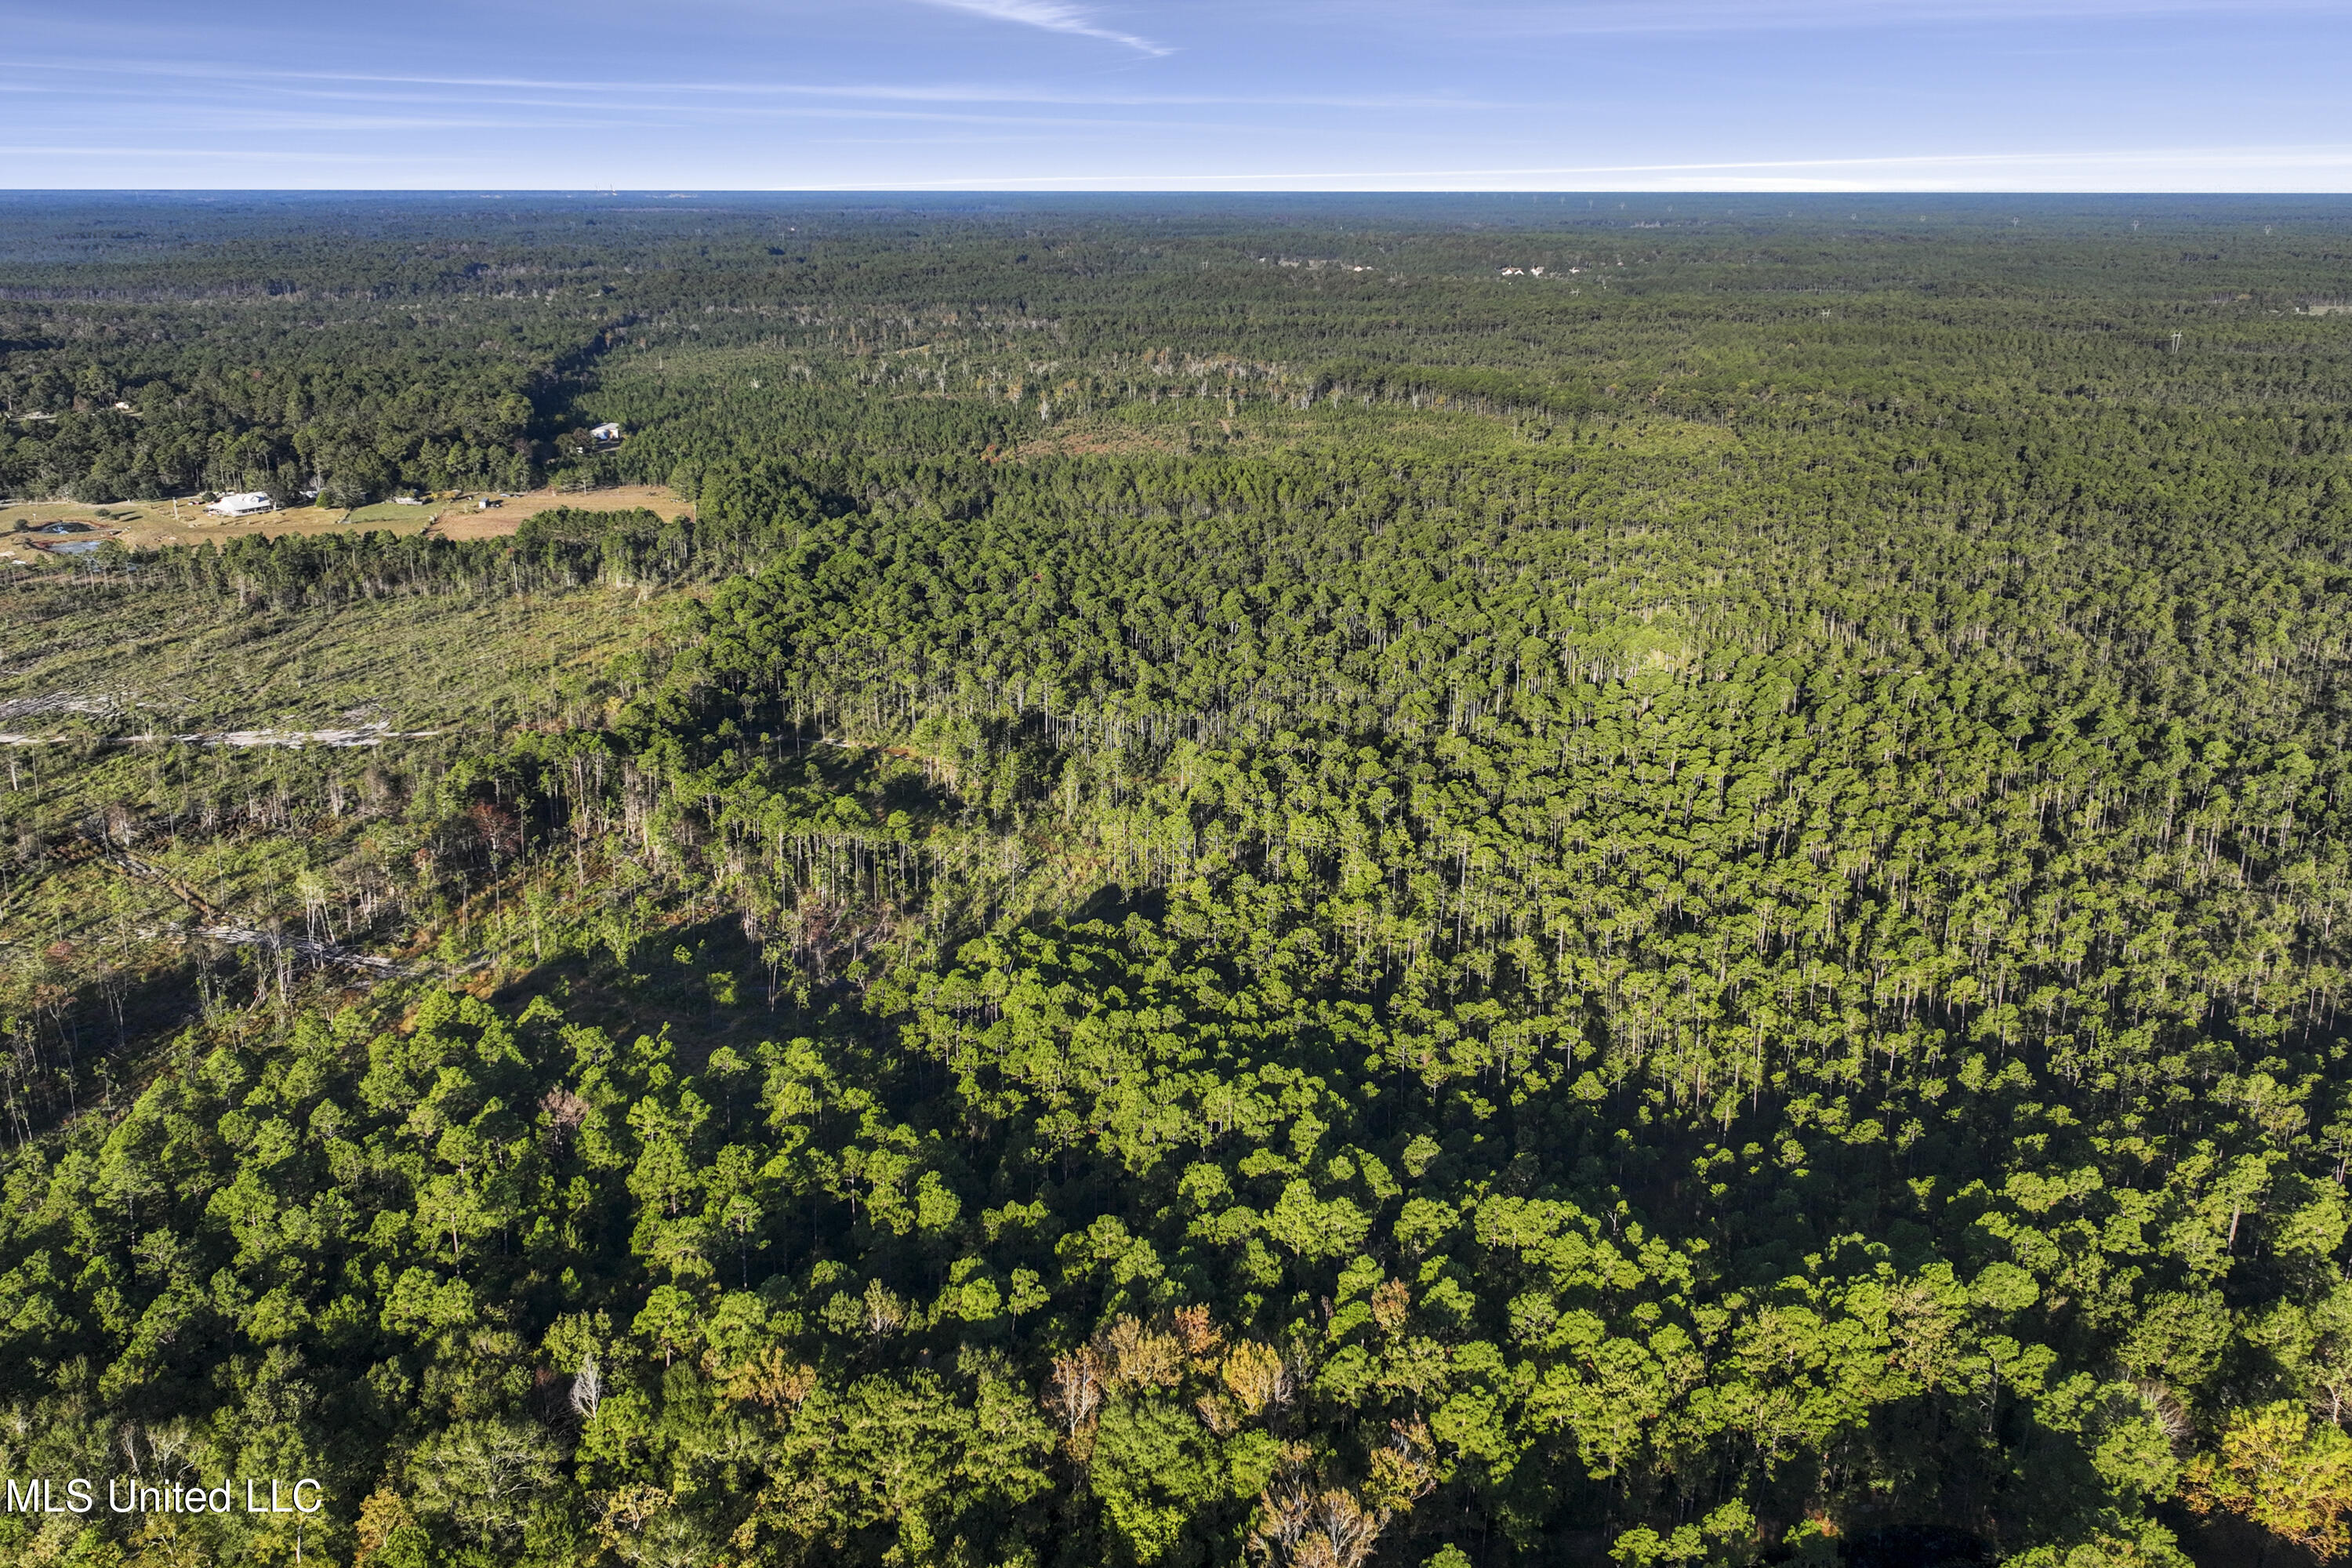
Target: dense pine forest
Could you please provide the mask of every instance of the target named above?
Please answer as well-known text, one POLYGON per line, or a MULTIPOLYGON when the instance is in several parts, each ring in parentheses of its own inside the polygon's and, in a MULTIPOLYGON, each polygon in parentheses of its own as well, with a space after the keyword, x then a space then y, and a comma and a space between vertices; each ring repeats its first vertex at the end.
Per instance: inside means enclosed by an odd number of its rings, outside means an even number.
POLYGON ((2301 199, 1794 197, 843 198, 0 198, 0 497, 106 505, 246 489, 355 505, 431 489, 667 486, 686 515, 557 505, 477 542, 351 529, 13 565, 0 599, 0 1478, 55 1480, 55 1510, 0 1510, 5 1561, 101 1565, 1496 1568, 1523 1563, 2158 1568, 2326 1562, 2352 1549, 2352 203, 2301 199), (318 1511, 112 1511, 106 1491, 305 1479, 318 1511))

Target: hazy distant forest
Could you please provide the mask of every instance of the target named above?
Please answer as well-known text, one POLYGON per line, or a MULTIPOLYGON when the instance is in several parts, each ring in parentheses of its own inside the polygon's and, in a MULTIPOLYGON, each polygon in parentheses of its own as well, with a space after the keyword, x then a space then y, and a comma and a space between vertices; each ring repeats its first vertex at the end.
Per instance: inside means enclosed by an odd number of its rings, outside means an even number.
POLYGON ((0 569, 0 1477, 94 1479, 92 1513, 0 1511, 8 1563, 751 1568, 1470 1568, 1561 1564, 2293 1568, 2352 1549, 2352 202, 1779 197, 818 199, 0 197, 0 498, 109 503, 249 488, 361 503, 418 489, 667 484, 692 517, 559 508, 478 543, 350 531, 0 569), (320 1513, 113 1513, 104 1484, 320 1479, 320 1513), (340 727, 373 745, 234 745, 227 731, 340 727))

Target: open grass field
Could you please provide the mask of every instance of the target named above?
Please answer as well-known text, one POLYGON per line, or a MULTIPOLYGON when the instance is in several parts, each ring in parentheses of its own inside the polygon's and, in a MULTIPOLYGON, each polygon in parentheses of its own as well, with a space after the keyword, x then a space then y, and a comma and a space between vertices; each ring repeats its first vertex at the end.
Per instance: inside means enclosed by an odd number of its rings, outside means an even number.
MULTIPOLYGON (((173 545, 187 545, 251 534, 269 537, 336 531, 361 515, 340 508, 308 507, 289 509, 252 518, 226 519, 208 515, 193 497, 172 500, 123 502, 103 507, 75 501, 14 502, 0 508, 0 553, 12 553, 20 561, 39 559, 43 553, 32 541, 11 537, 19 520, 30 530, 58 521, 81 521, 131 549, 152 549, 173 545)), ((430 505, 417 508, 368 508, 365 526, 398 532, 422 532, 441 508, 430 505), (378 510, 390 514, 377 521, 378 510)))
POLYGON ((384 502, 356 509, 301 507, 237 520, 210 516, 194 498, 117 503, 103 507, 70 500, 17 501, 0 506, 0 563, 40 564, 59 559, 42 547, 54 542, 15 535, 55 521, 76 521, 97 531, 72 538, 112 537, 128 549, 144 550, 224 541, 245 535, 277 537, 366 529, 407 535, 430 531, 450 539, 484 539, 509 535, 531 514, 559 507, 604 511, 645 508, 672 519, 688 514, 691 506, 666 486, 635 485, 583 492, 541 489, 499 498, 498 506, 485 510, 472 495, 408 506, 384 502))
POLYGON ((412 504, 386 501, 351 510, 341 516, 340 524, 381 529, 428 523, 451 503, 444 501, 425 501, 412 504))
POLYGON ((688 514, 691 506, 665 485, 636 485, 573 492, 541 489, 506 498, 499 507, 482 511, 472 500, 448 504, 438 513, 434 530, 439 536, 454 539, 478 539, 501 537, 513 533, 524 520, 538 512, 562 507, 599 512, 644 508, 670 520, 688 514))
POLYGON ((17 501, 0 506, 0 563, 18 565, 52 563, 60 559, 41 547, 78 540, 121 537, 131 529, 151 524, 159 505, 166 531, 171 531, 170 503, 131 503, 100 508, 73 501, 17 501), (94 531, 60 539, 28 535, 26 531, 61 521, 81 523, 94 531))

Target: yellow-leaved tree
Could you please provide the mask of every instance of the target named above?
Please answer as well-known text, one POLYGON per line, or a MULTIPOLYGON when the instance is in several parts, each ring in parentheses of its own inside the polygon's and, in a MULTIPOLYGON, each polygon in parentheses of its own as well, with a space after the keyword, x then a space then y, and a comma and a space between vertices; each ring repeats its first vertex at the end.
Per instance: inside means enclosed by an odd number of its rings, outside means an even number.
POLYGON ((2315 1422, 2307 1407, 2294 1402, 2280 1402, 2232 1415, 2217 1452, 2199 1456, 2189 1468, 2187 1499, 2200 1513, 2224 1509, 2242 1515, 2278 1535, 2309 1548, 2322 1557, 2336 1557, 2352 1544, 2347 1516, 2352 1516, 2352 1438, 2330 1422, 2315 1422))

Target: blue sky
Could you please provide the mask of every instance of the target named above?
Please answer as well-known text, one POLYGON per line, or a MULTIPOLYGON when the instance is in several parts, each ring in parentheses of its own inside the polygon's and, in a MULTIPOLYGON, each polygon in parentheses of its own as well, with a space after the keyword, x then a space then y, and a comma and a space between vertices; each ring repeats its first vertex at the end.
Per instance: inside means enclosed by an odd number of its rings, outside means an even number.
POLYGON ((125 0, 102 5, 0 0, 0 187, 1181 189, 2352 191, 2352 6, 2340 0, 406 0, 394 5, 125 0))

